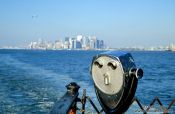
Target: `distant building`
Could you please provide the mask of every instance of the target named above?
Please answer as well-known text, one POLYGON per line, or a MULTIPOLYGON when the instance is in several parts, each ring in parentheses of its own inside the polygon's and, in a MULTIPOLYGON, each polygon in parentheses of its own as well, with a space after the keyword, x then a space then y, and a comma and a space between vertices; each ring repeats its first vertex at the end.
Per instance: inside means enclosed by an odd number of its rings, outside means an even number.
POLYGON ((63 48, 63 44, 60 40, 56 40, 58 41, 55 41, 54 49, 62 49, 63 48))
POLYGON ((53 48, 54 50, 54 44, 50 42, 46 43, 46 46, 47 44, 46 49, 52 50, 53 48))
POLYGON ((104 43, 104 42, 105 41, 101 40, 99 42, 99 47, 100 49, 104 49, 105 48, 104 43))
POLYGON ((96 48, 99 49, 100 49, 100 40, 97 39, 96 42, 96 48))
POLYGON ((69 38, 69 49, 72 49, 73 48, 72 44, 73 46, 72 41, 73 40, 76 38, 69 38))
POLYGON ((65 43, 67 40, 68 42, 70 38, 69 37, 65 37, 65 43))
POLYGON ((172 43, 169 47, 170 52, 171 51, 175 51, 175 45, 173 44, 172 43))
POLYGON ((37 42, 32 42, 29 44, 29 48, 32 49, 36 49, 37 47, 37 42))
POLYGON ((89 45, 90 49, 94 49, 95 47, 95 43, 93 39, 90 39, 90 44, 89 45))
POLYGON ((76 49, 76 42, 77 42, 75 38, 72 38, 71 43, 72 41, 72 48, 70 49, 76 49))
POLYGON ((65 37, 65 40, 63 48, 66 49, 70 49, 70 37, 65 37))
POLYGON ((89 49, 90 45, 89 46, 90 42, 89 38, 84 36, 82 39, 82 48, 85 49, 89 49))
POLYGON ((78 40, 74 38, 72 38, 72 48, 70 49, 82 49, 82 45, 80 41, 76 41, 78 40))
POLYGON ((63 45, 64 49, 69 49, 69 43, 70 42, 66 41, 64 43, 64 47, 63 45))
POLYGON ((79 42, 82 42, 83 36, 81 35, 77 35, 77 39, 75 39, 79 42))
POLYGON ((32 42, 29 44, 29 48, 32 49, 46 49, 47 48, 47 44, 41 39, 38 39, 38 42, 32 42))
POLYGON ((42 41, 41 37, 39 40, 38 38, 38 44, 37 42, 38 49, 46 49, 47 45, 44 41, 43 39, 42 41))
POLYGON ((82 49, 82 45, 80 41, 76 41, 76 49, 82 49))

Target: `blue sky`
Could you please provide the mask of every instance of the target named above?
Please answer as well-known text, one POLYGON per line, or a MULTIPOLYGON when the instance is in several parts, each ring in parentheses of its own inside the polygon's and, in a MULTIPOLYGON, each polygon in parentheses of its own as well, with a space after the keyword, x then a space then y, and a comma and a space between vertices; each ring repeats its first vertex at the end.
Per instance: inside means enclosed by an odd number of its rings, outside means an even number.
POLYGON ((162 46, 168 45, 171 43, 175 43, 175 0, 109 0, 27 0, 0 0, 0 46, 16 46, 25 45, 30 43, 30 41, 36 41, 39 37, 48 41, 53 41, 59 39, 64 39, 64 37, 69 36, 74 37, 79 34, 86 35, 94 35, 103 40, 111 47, 142 46, 146 47, 163 45, 162 46))

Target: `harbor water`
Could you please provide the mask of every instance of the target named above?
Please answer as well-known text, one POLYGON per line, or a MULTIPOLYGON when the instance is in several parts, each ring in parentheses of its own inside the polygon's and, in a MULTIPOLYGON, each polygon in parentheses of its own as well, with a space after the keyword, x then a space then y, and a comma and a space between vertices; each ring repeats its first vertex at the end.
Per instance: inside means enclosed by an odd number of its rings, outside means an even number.
MULTIPOLYGON (((94 91, 93 84, 89 71, 89 69, 93 56, 104 51, 89 51, 67 50, 4 50, 0 50, 0 113, 5 114, 11 113, 24 114, 36 113, 39 114, 47 114, 51 109, 55 101, 61 97, 66 91, 65 85, 69 84, 71 82, 77 82, 81 86, 80 91, 80 97, 81 97, 83 89, 87 89, 87 95, 91 97, 100 110, 100 107, 94 91)), ((158 96, 165 107, 167 107, 171 101, 175 98, 175 52, 161 51, 133 51, 130 52, 133 56, 137 66, 141 67, 144 71, 144 77, 139 81, 136 96, 146 107, 152 101, 155 96, 158 96)), ((94 111, 92 107, 88 103, 87 106, 88 111, 94 111)), ((129 109, 129 112, 136 110, 129 109)))

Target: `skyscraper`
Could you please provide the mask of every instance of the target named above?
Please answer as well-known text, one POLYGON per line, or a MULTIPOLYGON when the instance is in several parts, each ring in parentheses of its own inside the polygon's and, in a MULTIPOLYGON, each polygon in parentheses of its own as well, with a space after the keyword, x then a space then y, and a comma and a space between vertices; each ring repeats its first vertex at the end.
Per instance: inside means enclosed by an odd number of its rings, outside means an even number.
POLYGON ((80 42, 82 42, 83 36, 81 35, 77 35, 77 39, 76 40, 80 42))
POLYGON ((90 49, 94 49, 95 47, 95 43, 93 39, 90 39, 90 43, 89 46, 90 44, 90 49))
POLYGON ((76 41, 76 49, 82 49, 82 45, 80 41, 76 41))
POLYGON ((90 44, 89 46, 90 41, 88 37, 84 36, 82 39, 82 48, 85 49, 89 49, 89 48, 90 44))
POLYGON ((70 49, 70 41, 69 43, 70 38, 69 37, 65 37, 64 48, 65 49, 70 49))
POLYGON ((76 49, 76 39, 74 38, 73 37, 71 43, 72 41, 72 48, 70 49, 76 49))
POLYGON ((104 41, 102 40, 101 39, 99 43, 100 49, 104 49, 104 41))

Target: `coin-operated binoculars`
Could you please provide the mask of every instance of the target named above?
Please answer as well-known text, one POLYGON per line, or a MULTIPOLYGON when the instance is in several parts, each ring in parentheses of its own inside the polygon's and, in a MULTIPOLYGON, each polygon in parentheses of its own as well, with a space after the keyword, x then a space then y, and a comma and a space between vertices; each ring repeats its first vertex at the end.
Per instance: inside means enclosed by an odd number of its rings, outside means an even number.
POLYGON ((98 99, 104 111, 108 114, 121 114, 125 112, 129 107, 134 97, 135 93, 137 87, 138 79, 142 78, 143 74, 143 70, 136 67, 134 60, 131 55, 130 53, 118 51, 109 51, 98 55, 93 58, 91 66, 91 72, 92 78, 94 82, 95 91, 98 99))
POLYGON ((74 81, 66 86, 67 90, 65 94, 60 100, 56 102, 51 111, 50 114, 76 114, 77 109, 79 109, 82 113, 83 114, 85 113, 85 108, 86 100, 88 100, 98 114, 99 114, 103 111, 107 114, 121 114, 125 112, 129 107, 132 102, 137 87, 138 79, 142 78, 143 74, 143 70, 136 67, 134 60, 131 55, 130 53, 118 51, 109 51, 98 55, 94 57, 92 61, 90 73, 91 73, 94 84, 96 94, 99 101, 101 105, 102 109, 101 111, 99 111, 93 102, 90 98, 90 97, 86 96, 86 92, 84 89, 82 98, 78 97, 79 93, 78 91, 80 87, 81 86, 77 85, 74 81), (77 108, 77 104, 78 102, 82 104, 82 108, 81 109, 77 108))

